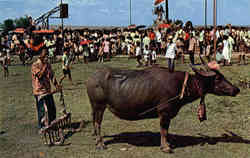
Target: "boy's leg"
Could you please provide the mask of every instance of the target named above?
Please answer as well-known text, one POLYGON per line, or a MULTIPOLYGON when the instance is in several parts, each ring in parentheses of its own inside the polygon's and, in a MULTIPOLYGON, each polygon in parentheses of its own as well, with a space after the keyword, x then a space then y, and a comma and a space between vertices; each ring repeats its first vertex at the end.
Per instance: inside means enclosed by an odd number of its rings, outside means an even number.
POLYGON ((8 67, 4 67, 4 77, 7 78, 8 78, 9 74, 8 67))
POLYGON ((59 83, 60 85, 66 76, 66 74, 65 71, 67 71, 63 69, 63 75, 60 79, 59 83))
POLYGON ((44 99, 42 99, 37 96, 35 96, 36 104, 37 114, 38 124, 38 128, 40 129, 45 126, 44 122, 42 122, 43 117, 44 119, 45 114, 45 110, 43 105, 44 103, 44 99))
POLYGON ((242 57, 241 53, 238 57, 238 65, 242 64, 241 63, 241 55, 242 57))
POLYGON ((243 56, 243 64, 246 65, 247 65, 247 63, 245 57, 245 53, 243 56))
POLYGON ((175 59, 171 59, 171 72, 174 72, 175 64, 175 59))
POLYGON ((191 50, 189 53, 189 55, 191 64, 194 65, 194 54, 191 50))
POLYGON ((71 83, 73 86, 73 83, 71 73, 70 69, 68 69, 68 76, 71 83))
POLYGON ((48 124, 51 124, 52 121, 56 119, 56 109, 53 97, 53 95, 47 95, 45 98, 45 102, 48 108, 48 122, 49 120, 48 124))
POLYGON ((65 77, 65 75, 63 75, 60 79, 59 84, 61 84, 65 77))
POLYGON ((168 61, 169 72, 173 72, 174 70, 174 59, 169 58, 168 60, 169 62, 168 61))
POLYGON ((168 66, 169 71, 170 71, 171 65, 171 59, 169 58, 167 58, 168 66))

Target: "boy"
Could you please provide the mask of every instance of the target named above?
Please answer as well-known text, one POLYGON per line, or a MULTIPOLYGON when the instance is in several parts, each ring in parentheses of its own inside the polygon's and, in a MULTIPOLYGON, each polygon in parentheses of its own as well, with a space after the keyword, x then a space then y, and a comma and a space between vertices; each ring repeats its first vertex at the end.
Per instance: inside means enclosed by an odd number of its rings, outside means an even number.
POLYGON ((62 64, 63 76, 61 78, 59 83, 61 84, 65 77, 68 75, 68 77, 72 85, 73 85, 71 74, 70 67, 70 60, 68 51, 70 51, 66 48, 64 48, 64 53, 62 57, 62 64))
POLYGON ((55 105, 51 87, 51 81, 55 87, 57 91, 61 91, 61 87, 58 83, 55 76, 51 66, 48 62, 48 51, 45 49, 43 49, 42 52, 37 61, 32 64, 31 72, 32 74, 32 80, 33 94, 35 98, 38 118, 38 128, 40 129, 46 126, 50 125, 51 122, 56 119, 56 107, 55 105))
POLYGON ((144 54, 145 66, 148 66, 150 58, 150 52, 148 46, 149 45, 146 45, 144 50, 144 54))
POLYGON ((3 55, 0 59, 0 62, 2 66, 4 74, 4 78, 7 79, 8 79, 9 74, 8 67, 8 59, 7 54, 4 50, 3 55))
POLYGON ((152 48, 151 55, 151 65, 157 64, 156 63, 156 57, 157 59, 156 51, 157 49, 155 44, 152 44, 151 50, 152 48))
POLYGON ((142 65, 141 60, 142 59, 141 54, 141 50, 140 43, 138 40, 136 43, 136 54, 137 64, 138 62, 137 67, 143 66, 142 65))

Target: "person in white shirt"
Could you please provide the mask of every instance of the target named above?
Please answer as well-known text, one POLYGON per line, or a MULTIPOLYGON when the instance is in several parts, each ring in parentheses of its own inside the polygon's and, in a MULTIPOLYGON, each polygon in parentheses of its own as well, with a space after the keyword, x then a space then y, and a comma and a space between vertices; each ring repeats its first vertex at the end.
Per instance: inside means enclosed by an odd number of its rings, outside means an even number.
POLYGON ((156 56, 157 47, 158 47, 156 43, 152 43, 150 48, 151 50, 151 63, 149 64, 153 65, 156 64, 156 60, 157 54, 156 56))
POLYGON ((167 58, 168 65, 169 71, 170 72, 174 72, 175 63, 174 62, 176 55, 177 50, 176 43, 173 42, 173 36, 169 36, 168 41, 169 39, 169 42, 167 46, 167 49, 165 57, 167 58))
POLYGON ((229 60, 228 61, 231 66, 231 61, 233 49, 233 47, 235 43, 234 39, 232 38, 231 33, 228 37, 229 47, 229 60))
POLYGON ((144 35, 146 36, 143 38, 143 45, 144 47, 143 46, 144 50, 147 44, 149 47, 150 41, 150 37, 149 39, 148 35, 144 35))
POLYGON ((149 47, 150 46, 146 45, 144 50, 144 54, 145 66, 148 66, 150 58, 150 54, 149 47))
POLYGON ((156 38, 157 50, 156 50, 158 54, 160 52, 162 37, 161 33, 161 29, 159 29, 154 33, 156 34, 156 38))
POLYGON ((199 37, 199 43, 200 53, 202 56, 204 48, 205 47, 204 42, 204 34, 205 34, 204 30, 200 30, 199 37))
POLYGON ((137 67, 143 66, 142 65, 141 59, 142 59, 141 53, 141 49, 140 45, 141 45, 139 41, 137 41, 136 44, 136 54, 137 64, 138 62, 137 67))
POLYGON ((226 65, 226 60, 228 64, 230 64, 229 59, 230 61, 230 54, 229 56, 230 47, 228 37, 229 36, 225 36, 224 34, 223 39, 223 49, 222 53, 224 58, 224 65, 226 65))

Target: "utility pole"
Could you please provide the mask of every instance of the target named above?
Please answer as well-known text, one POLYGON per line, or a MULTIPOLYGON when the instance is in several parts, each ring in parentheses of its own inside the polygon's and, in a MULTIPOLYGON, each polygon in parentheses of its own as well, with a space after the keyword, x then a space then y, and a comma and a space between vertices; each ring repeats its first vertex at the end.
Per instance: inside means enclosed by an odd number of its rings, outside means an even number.
POLYGON ((132 21, 131 17, 132 17, 131 13, 132 9, 132 5, 131 0, 130 0, 130 4, 128 5, 130 5, 130 9, 129 20, 129 25, 132 25, 132 21))
MULTIPOLYGON (((61 31, 62 35, 63 40, 64 39, 63 34, 64 36, 63 32, 64 28, 64 24, 63 17, 61 19, 61 25, 62 33, 61 31)), ((60 7, 61 10, 62 8, 62 0, 61 0, 60 7)))
POLYGON ((217 0, 214 0, 213 3, 214 3, 213 6, 213 18, 214 32, 214 36, 213 34, 214 38, 213 36, 214 40, 214 58, 216 58, 216 47, 217 39, 216 35, 217 29, 217 0))
POLYGON ((169 11, 168 4, 168 0, 165 0, 165 4, 166 16, 165 16, 167 23, 169 20, 169 11))
POLYGON ((204 0, 204 17, 205 15, 204 20, 205 18, 205 22, 204 25, 205 23, 205 28, 207 28, 207 0, 204 0))
MULTIPOLYGON (((63 18, 65 17, 61 17, 61 27, 62 31, 61 29, 62 41, 62 48, 61 52, 63 52, 64 46, 64 41, 65 43, 64 38, 64 22, 63 18)), ((60 6, 60 13, 62 9, 62 3, 63 5, 62 0, 59 1, 61 1, 60 6)))

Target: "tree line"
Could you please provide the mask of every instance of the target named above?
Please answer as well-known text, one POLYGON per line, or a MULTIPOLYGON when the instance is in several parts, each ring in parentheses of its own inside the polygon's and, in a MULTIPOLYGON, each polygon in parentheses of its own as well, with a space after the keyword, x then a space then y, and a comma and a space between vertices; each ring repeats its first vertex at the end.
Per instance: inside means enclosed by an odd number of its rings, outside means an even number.
POLYGON ((1 29, 5 32, 7 32, 15 29, 16 28, 26 28, 30 26, 30 18, 27 16, 23 17, 22 17, 15 19, 10 19, 10 18, 3 21, 3 23, 0 23, 0 29, 1 29))

